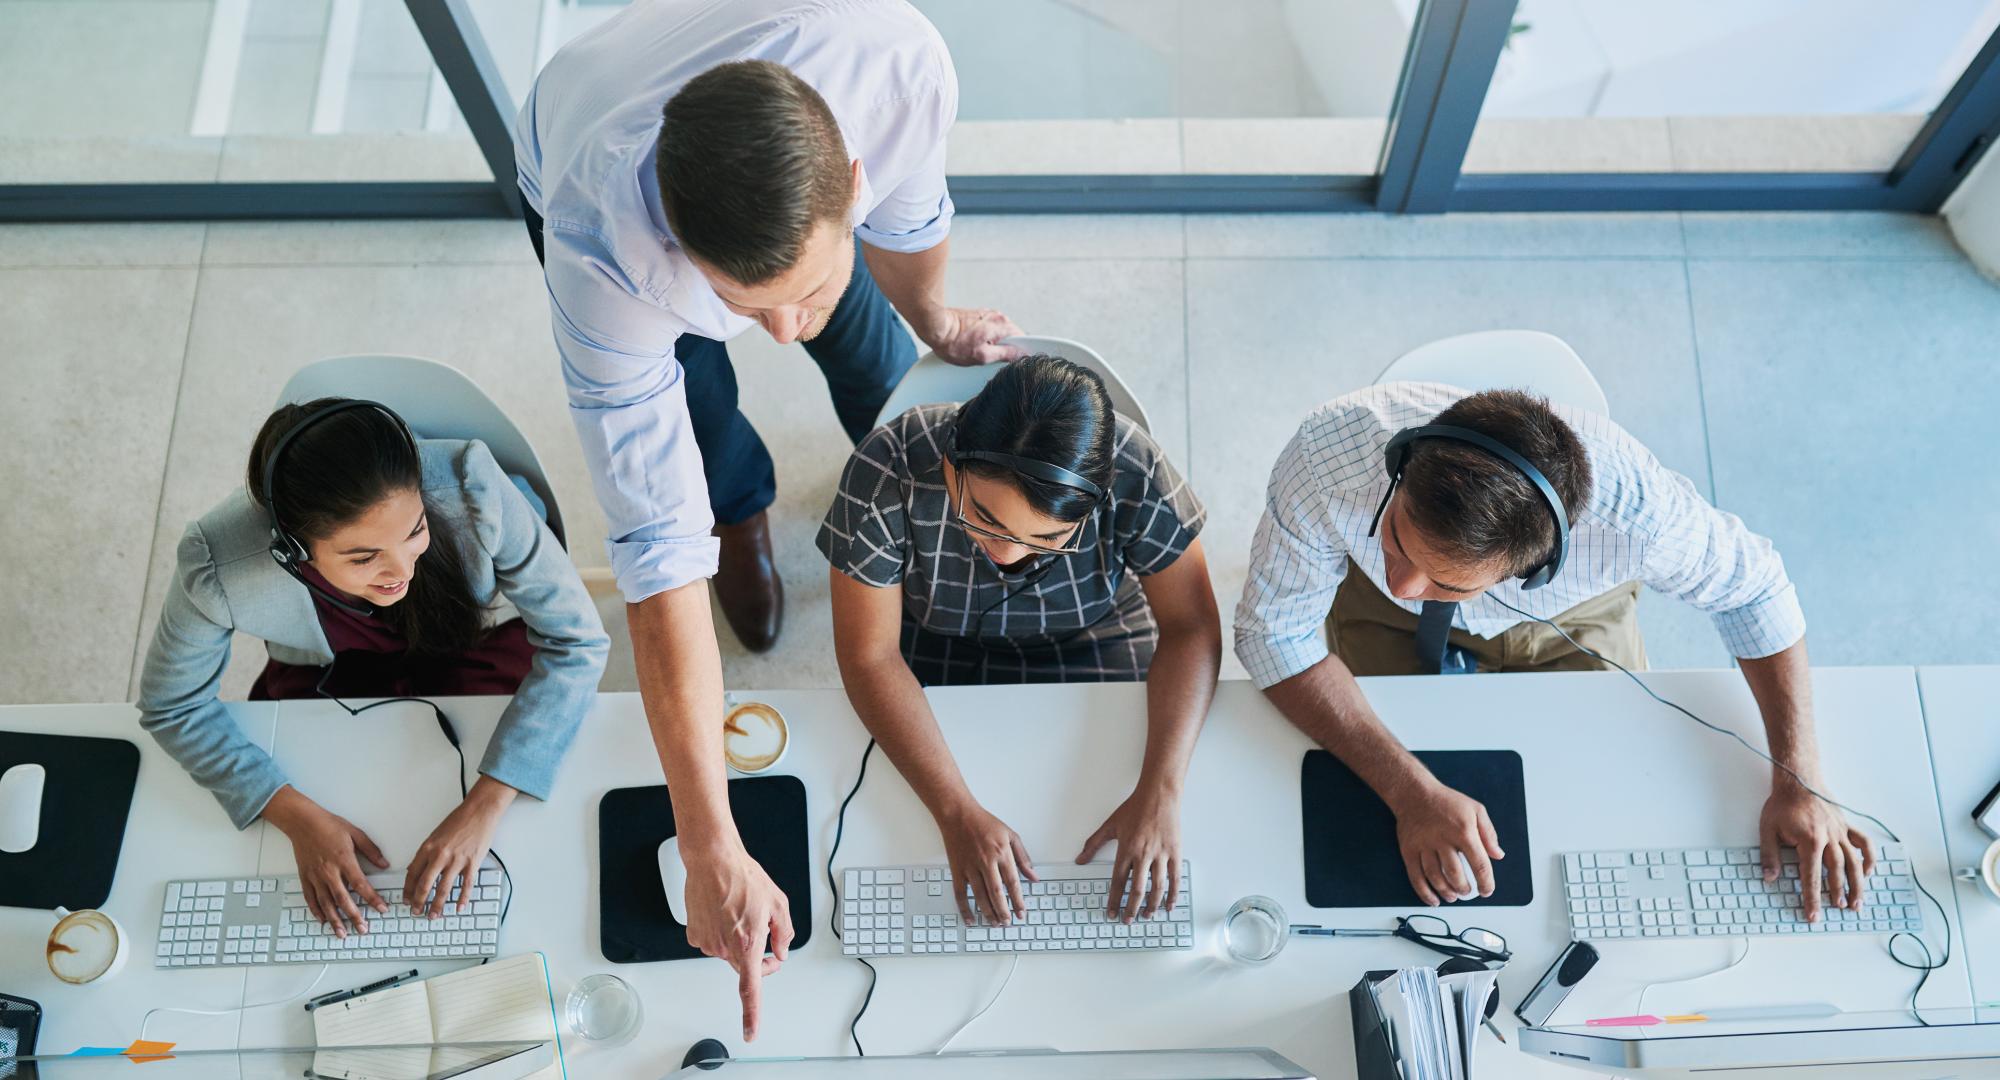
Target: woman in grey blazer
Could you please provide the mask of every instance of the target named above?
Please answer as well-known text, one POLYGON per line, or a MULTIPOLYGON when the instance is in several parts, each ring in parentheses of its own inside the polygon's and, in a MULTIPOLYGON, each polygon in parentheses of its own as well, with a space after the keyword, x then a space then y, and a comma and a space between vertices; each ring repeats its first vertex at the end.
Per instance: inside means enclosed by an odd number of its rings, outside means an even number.
POLYGON ((247 486, 189 525, 179 545, 177 570, 147 656, 140 688, 141 725, 220 803, 240 829, 262 817, 290 837, 310 911, 344 937, 349 924, 366 933, 365 906, 384 913, 388 907, 367 881, 356 855, 385 870, 390 864, 364 832, 292 787, 268 754, 247 738, 216 697, 235 632, 263 638, 270 657, 252 698, 512 693, 465 800, 438 825, 408 863, 403 902, 439 916, 453 884, 477 871, 500 817, 518 792, 546 799, 558 764, 591 704, 608 654, 608 638, 571 561, 534 507, 478 441, 416 439, 394 413, 377 403, 323 399, 280 408, 268 418, 252 446, 247 486))

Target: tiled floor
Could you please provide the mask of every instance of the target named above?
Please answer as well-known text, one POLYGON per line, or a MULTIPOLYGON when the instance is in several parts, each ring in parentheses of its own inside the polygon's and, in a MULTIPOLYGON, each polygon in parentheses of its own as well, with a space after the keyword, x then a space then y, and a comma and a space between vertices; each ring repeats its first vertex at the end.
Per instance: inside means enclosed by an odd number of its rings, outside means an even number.
MULTIPOLYGON (((1301 414, 1316 401, 1367 381, 1399 352, 1437 336, 1506 325, 1548 329, 1574 343, 1604 383, 1616 416, 1704 490, 1777 540, 1805 598, 1815 659, 1841 663, 1964 662, 1990 656, 2000 619, 1982 599, 2000 519, 2000 468, 1992 463, 1992 344, 2000 339, 2000 290, 1973 271, 1934 219, 1873 215, 1664 215, 962 218, 954 239, 953 300, 1002 307, 1032 332, 1084 339, 1104 351, 1146 401, 1163 441, 1212 507, 1208 552, 1225 610, 1235 601, 1269 463, 1301 414)), ((0 459, 10 463, 0 540, 14 568, 0 603, 0 702, 125 699, 183 526, 237 484, 256 419, 293 368, 324 355, 386 351, 439 357, 470 371, 524 427, 550 467, 580 564, 603 565, 602 527, 562 401, 540 282, 516 222, 11 227, 0 230, 0 459)), ((724 642, 731 686, 833 686, 824 565, 809 541, 846 450, 814 371, 802 352, 746 336, 737 348, 746 408, 770 440, 779 468, 778 543, 790 601, 787 633, 776 652, 755 658, 724 642)), ((1713 666, 1727 659, 1701 615, 1649 598, 1641 613, 1656 666, 1713 666)), ((225 688, 240 694, 262 657, 255 645, 240 651, 225 688)), ((606 686, 631 689, 634 669, 621 631, 606 686)), ((623 604, 603 604, 615 627, 623 604)))

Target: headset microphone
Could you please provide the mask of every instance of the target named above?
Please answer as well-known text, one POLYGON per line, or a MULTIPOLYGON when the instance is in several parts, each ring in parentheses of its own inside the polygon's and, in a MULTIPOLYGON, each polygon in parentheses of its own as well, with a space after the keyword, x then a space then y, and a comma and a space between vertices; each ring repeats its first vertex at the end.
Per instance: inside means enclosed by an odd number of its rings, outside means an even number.
POLYGON ((308 413, 277 439, 265 458, 260 495, 270 521, 270 555, 284 571, 320 598, 347 612, 366 617, 373 617, 377 610, 371 605, 357 604, 320 587, 303 575, 298 565, 310 561, 310 550, 301 539, 287 531, 281 523, 274 491, 274 484, 278 462, 289 445, 308 428, 327 418, 352 409, 373 408, 391 419, 409 442, 415 454, 415 438, 401 417, 380 403, 361 399, 351 399, 337 402, 308 413))

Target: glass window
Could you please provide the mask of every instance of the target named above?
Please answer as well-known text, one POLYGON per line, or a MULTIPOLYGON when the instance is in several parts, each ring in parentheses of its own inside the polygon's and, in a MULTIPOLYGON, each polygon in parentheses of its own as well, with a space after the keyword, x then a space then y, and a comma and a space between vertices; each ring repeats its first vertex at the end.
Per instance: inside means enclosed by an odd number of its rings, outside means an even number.
POLYGON ((1887 172, 2000 21, 2000 5, 1988 0, 1934 0, 1893 6, 1874 0, 1685 0, 1669 5, 1621 0, 1520 0, 1510 38, 1500 57, 1463 169, 1467 173, 1553 172, 1887 172))

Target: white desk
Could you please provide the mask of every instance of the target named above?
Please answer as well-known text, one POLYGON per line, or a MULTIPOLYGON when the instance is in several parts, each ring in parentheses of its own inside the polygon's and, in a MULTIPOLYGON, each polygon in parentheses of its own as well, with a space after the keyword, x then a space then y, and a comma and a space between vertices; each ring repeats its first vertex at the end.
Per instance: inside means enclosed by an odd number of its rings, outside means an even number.
MULTIPOLYGON (((0 990, 37 1001, 45 1011, 37 1046, 46 1051, 65 1052, 82 1045, 126 1045, 137 1035, 144 1010, 164 1003, 223 1009, 242 1003, 245 969, 156 971, 152 965, 163 886, 167 879, 238 874, 254 864, 265 832, 262 824, 238 833, 209 794, 198 787, 138 724, 138 711, 129 704, 22 706, 0 708, 0 727, 12 731, 126 738, 137 745, 141 755, 137 784, 111 893, 104 906, 133 936, 131 955, 122 974, 100 986, 76 987, 56 979, 44 964, 44 944, 55 919, 54 913, 0 906, 0 990)), ((203 1046, 233 1046, 237 1027, 235 1017, 176 1017, 175 1036, 203 1046)), ((268 750, 274 733, 277 705, 240 703, 229 707, 250 739, 268 750)))
MULTIPOLYGON (((1946 841, 1954 867, 1977 866, 1991 839, 1970 820, 1973 808, 2000 779, 2000 704, 1996 704, 1996 691, 2000 689, 2000 665, 1919 668, 1919 680, 1934 765, 1946 841)), ((1931 887, 1948 906, 1955 900, 1964 936, 1958 944, 1967 949, 1972 986, 1980 1002, 2000 1001, 2000 905, 1977 882, 1946 882, 1950 898, 1936 884, 1931 887)))
MULTIPOLYGON (((1513 1005, 1565 942, 1555 853, 1618 846, 1751 844, 1768 771, 1738 747, 1649 702, 1615 673, 1370 681, 1370 698, 1412 748, 1515 748, 1525 759, 1537 902, 1529 908, 1445 910, 1456 925, 1480 924, 1505 934, 1517 956, 1503 980, 1505 1029, 1513 1005)), ((1207 955, 1027 956, 1005 998, 960 1041, 960 1047, 1048 1045, 1069 1049, 1266 1044, 1331 1078, 1352 1071, 1346 991, 1365 969, 1437 962, 1437 956, 1398 940, 1343 942, 1294 939, 1276 963, 1256 970, 1221 967, 1207 955)), ((609 788, 659 781, 637 696, 605 694, 574 745, 550 804, 518 803, 494 840, 516 874, 513 909, 502 939, 508 951, 545 950, 558 978, 613 969, 641 990, 648 1022, 635 1042, 610 1051, 572 1045, 572 1061, 594 1077, 658 1077, 698 1037, 714 1034, 741 1051, 733 975, 718 960, 615 967, 597 953, 596 872, 597 800, 609 788)), ((974 792, 1020 832, 1040 863, 1068 859, 1136 777, 1143 734, 1143 690, 1133 685, 940 691, 932 697, 974 792)), ((1195 915, 1206 947, 1222 908, 1247 892, 1273 895, 1297 921, 1385 927, 1396 910, 1312 911, 1304 906, 1297 770, 1307 743, 1245 683, 1223 684, 1187 784, 1183 835, 1195 869, 1195 915)), ((457 797, 453 756, 423 707, 390 707, 354 719, 321 702, 280 705, 274 752, 300 788, 368 830, 392 860, 404 860, 457 797)), ((838 691, 762 693, 791 719, 794 743, 785 764, 808 788, 815 867, 813 939, 766 985, 760 1054, 842 1054, 867 973, 834 949, 822 870, 837 803, 851 783, 866 737, 838 691)), ((1829 782, 1840 797, 1881 816, 1902 834, 1921 873, 1941 876, 1948 866, 1912 669, 1820 669, 1814 683, 1829 782)), ((1826 999, 1848 1009, 1900 1008, 1915 979, 1884 956, 1880 937, 1758 940, 1742 968, 1696 987, 1656 989, 1649 1010, 1826 999)), ((861 1034, 871 1053, 930 1050, 988 997, 1006 967, 1004 958, 914 959, 879 963, 883 976, 861 1034)), ((153 852, 121 877, 113 913, 143 928, 156 908, 158 882, 196 872, 289 872, 290 849, 274 831, 260 853, 234 848, 232 863, 207 848, 234 837, 217 808, 168 766, 144 771, 141 786, 175 788, 180 857, 153 852)), ((880 754, 850 812, 841 865, 940 859, 942 849, 930 819, 880 754)), ((1604 964, 1559 1016, 1567 1020, 1630 1011, 1646 981, 1692 976, 1723 964, 1737 945, 1723 940, 1608 944, 1604 964)), ((186 973, 140 974, 138 964, 115 984, 118 1006, 52 1029, 48 1048, 122 1040, 137 1030, 137 1002, 205 996, 186 973)), ((1649 675, 1656 689, 1761 741, 1749 692, 1733 671, 1649 675)), ((291 1004, 246 1015, 240 1046, 309 1043, 307 1015, 291 1004)), ((466 698, 448 708, 475 764, 503 702, 466 698)), ((317 967, 253 970, 239 1000, 266 1001, 302 987, 317 967)), ((1501 1077, 1575 1075, 1488 1044, 1481 1069, 1501 1077)), ((1924 991, 1926 1006, 1963 1005, 1972 999, 1962 957, 1924 991)), ((189 1017, 161 1016, 151 1034, 196 1046, 230 1045, 189 1017)), ((398 965, 339 965, 327 985, 357 985, 398 965)), ((14 962, 0 959, 0 978, 12 982, 14 962)))

